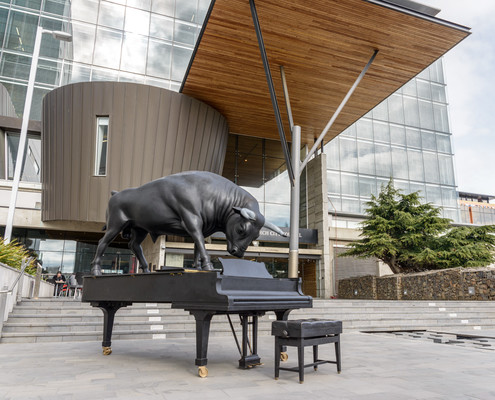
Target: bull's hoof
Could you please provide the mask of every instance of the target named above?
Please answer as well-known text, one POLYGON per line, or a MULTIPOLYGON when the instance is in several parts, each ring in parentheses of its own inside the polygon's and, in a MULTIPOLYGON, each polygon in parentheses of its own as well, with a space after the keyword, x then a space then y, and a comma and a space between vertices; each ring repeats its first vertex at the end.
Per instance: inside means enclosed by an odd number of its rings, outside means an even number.
POLYGON ((214 269, 213 264, 211 263, 207 263, 206 265, 202 267, 202 270, 209 271, 215 270, 214 269))
POLYGON ((93 266, 91 270, 91 274, 95 276, 103 275, 102 274, 101 267, 99 266, 93 266))

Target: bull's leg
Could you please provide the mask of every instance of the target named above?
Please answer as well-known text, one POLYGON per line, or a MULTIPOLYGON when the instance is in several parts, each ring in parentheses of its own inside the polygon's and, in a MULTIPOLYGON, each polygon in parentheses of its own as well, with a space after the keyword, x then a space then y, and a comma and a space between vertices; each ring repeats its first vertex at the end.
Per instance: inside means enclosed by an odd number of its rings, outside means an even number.
POLYGON ((94 275, 101 275, 101 258, 109 244, 115 239, 121 230, 120 228, 108 229, 103 237, 99 241, 95 256, 91 264, 92 265, 91 272, 94 275))
POLYGON ((193 215, 189 215, 183 219, 182 223, 185 229, 189 234, 193 240, 195 245, 195 265, 204 270, 213 270, 213 265, 207 252, 205 246, 204 237, 202 231, 202 220, 197 216, 193 215))
POLYGON ((144 273, 149 273, 148 264, 144 256, 141 244, 147 236, 148 232, 141 229, 137 229, 133 228, 131 231, 131 238, 128 245, 130 249, 135 255, 139 261, 140 267, 144 273))

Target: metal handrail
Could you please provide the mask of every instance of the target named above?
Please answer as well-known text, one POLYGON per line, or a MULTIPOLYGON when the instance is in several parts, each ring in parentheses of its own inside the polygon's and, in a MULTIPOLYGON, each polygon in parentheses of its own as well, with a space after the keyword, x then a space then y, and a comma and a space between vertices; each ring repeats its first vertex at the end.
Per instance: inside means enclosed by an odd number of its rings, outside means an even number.
POLYGON ((25 270, 30 263, 33 258, 31 257, 26 260, 27 259, 23 259, 20 273, 12 285, 12 286, 10 289, 6 290, 0 290, 0 294, 3 293, 12 293, 20 279, 23 275, 25 270))

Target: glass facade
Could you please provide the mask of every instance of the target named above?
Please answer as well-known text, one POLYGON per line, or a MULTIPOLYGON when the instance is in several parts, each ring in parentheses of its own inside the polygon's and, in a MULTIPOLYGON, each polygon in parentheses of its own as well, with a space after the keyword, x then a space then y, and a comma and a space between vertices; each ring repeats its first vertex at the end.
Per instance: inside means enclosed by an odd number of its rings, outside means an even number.
POLYGON ((73 34, 72 43, 60 42, 48 35, 43 35, 32 106, 31 119, 40 120, 42 96, 58 86, 83 81, 129 81, 178 90, 189 61, 209 4, 210 0, 22 0, 0 0, 0 82, 9 90, 17 115, 22 116, 28 78, 37 26, 52 30, 61 30, 73 34))
POLYGON ((382 185, 386 185, 390 178, 394 179, 395 186, 407 193, 419 191, 424 200, 442 208, 444 216, 458 222, 460 218, 457 197, 445 85, 442 62, 440 59, 388 98, 326 145, 329 212, 362 215, 372 194, 377 195, 382 185))

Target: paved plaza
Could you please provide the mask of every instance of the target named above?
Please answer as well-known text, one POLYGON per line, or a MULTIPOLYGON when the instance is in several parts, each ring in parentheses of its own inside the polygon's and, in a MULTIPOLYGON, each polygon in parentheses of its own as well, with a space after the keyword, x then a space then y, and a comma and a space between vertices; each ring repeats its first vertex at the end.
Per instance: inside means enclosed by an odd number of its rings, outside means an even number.
MULTIPOLYGON (((352 332, 342 334, 343 372, 339 375, 334 364, 321 365, 317 373, 307 367, 304 384, 299 384, 297 373, 282 371, 279 381, 273 380, 273 337, 267 336, 260 337, 259 352, 265 365, 248 370, 237 369, 238 352, 232 337, 210 338, 208 378, 199 379, 195 365, 195 339, 135 340, 113 341, 113 355, 102 356, 100 342, 81 342, 14 344, 0 344, 0 398, 5 400, 54 399, 133 399, 269 399, 413 399, 495 399, 495 352, 491 350, 428 342, 428 341, 352 332)), ((320 358, 334 359, 333 345, 320 346, 320 358)), ((289 348, 289 364, 295 365, 297 357, 294 348, 289 348)), ((306 356, 309 363, 312 351, 307 347, 306 356)))

